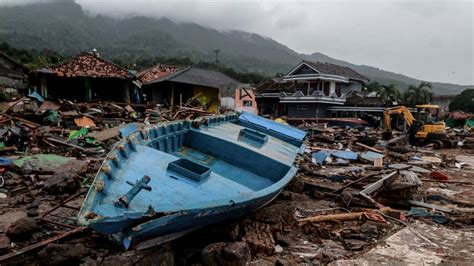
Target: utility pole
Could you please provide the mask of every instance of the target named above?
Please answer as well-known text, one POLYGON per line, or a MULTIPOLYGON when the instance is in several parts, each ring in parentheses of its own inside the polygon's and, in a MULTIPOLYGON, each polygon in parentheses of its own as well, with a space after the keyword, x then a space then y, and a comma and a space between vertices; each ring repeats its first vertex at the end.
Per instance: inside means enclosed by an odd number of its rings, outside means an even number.
POLYGON ((215 58, 216 70, 218 70, 219 58, 218 60, 219 53, 222 51, 219 49, 214 49, 213 51, 215 54, 215 58))

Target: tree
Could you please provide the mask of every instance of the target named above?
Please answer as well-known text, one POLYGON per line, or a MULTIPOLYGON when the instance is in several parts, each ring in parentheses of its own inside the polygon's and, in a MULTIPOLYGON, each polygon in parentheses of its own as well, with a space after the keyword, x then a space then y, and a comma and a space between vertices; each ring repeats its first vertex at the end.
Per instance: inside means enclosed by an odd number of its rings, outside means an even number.
POLYGON ((377 90, 377 97, 379 97, 382 101, 386 102, 393 101, 398 101, 400 98, 401 94, 395 84, 391 83, 391 84, 387 86, 385 85, 380 86, 377 90))
POLYGON ((410 85, 407 90, 404 94, 404 97, 405 103, 412 106, 420 104, 424 104, 429 103, 433 100, 434 94, 432 90, 432 86, 430 83, 422 81, 418 86, 410 85))
POLYGON ((455 111, 459 110, 467 112, 474 112, 474 88, 472 89, 468 89, 464 90, 461 94, 457 95, 449 105, 449 110, 451 111, 455 111))
POLYGON ((371 82, 367 84, 365 88, 367 92, 368 91, 372 92, 374 91, 378 91, 382 85, 383 84, 381 84, 376 81, 371 81, 371 82))

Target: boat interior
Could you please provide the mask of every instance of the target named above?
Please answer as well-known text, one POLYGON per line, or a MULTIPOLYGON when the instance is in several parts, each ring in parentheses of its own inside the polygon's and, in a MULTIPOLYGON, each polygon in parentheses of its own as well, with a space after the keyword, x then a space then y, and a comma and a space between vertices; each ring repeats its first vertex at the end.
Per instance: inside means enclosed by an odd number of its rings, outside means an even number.
POLYGON ((258 191, 266 189, 286 177, 300 148, 281 140, 228 121, 217 121, 208 126, 194 127, 187 121, 153 127, 133 134, 118 145, 115 152, 110 154, 97 177, 95 183, 99 187, 93 200, 97 204, 90 204, 90 211, 102 217, 112 217, 126 213, 143 213, 151 209, 155 212, 172 212, 213 207, 253 198, 258 191))

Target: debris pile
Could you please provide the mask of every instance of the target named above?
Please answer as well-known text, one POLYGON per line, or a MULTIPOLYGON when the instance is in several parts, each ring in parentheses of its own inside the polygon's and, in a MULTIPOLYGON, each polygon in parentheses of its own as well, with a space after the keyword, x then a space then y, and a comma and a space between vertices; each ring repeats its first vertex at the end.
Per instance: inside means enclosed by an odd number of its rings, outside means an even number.
MULTIPOLYGON (((49 247, 62 239, 81 236, 88 229, 77 226, 76 217, 85 195, 97 171, 108 152, 119 139, 151 123, 198 117, 209 114, 201 107, 188 104, 170 109, 154 108, 150 106, 109 103, 77 103, 66 100, 47 101, 35 93, 9 103, 1 102, 0 127, 0 261, 20 258, 22 254, 40 250, 46 247, 54 253, 63 253, 55 250, 68 249, 70 245, 49 247)), ((74 261, 80 261, 88 251, 72 255, 74 261)), ((71 261, 67 252, 60 255, 66 258, 60 262, 71 261)), ((116 248, 107 243, 107 248, 116 248)))
MULTIPOLYGON (((198 231, 161 246, 127 251, 92 231, 78 226, 76 216, 89 186, 107 153, 119 139, 148 124, 199 117, 210 114, 192 100, 180 107, 169 108, 109 103, 76 103, 65 100, 50 101, 33 94, 3 106, 0 120, 0 262, 47 264, 81 263, 86 264, 147 264, 159 262, 163 265, 179 264, 226 265, 290 265, 298 263, 319 264, 352 259, 369 251, 390 235, 410 229, 415 236, 427 243, 434 240, 422 230, 423 226, 410 227, 413 222, 426 224, 432 228, 441 225, 454 231, 474 224, 472 193, 474 170, 473 134, 465 129, 450 128, 450 136, 461 143, 462 149, 437 150, 433 146, 415 147, 405 143, 403 134, 395 132, 393 140, 383 141, 381 129, 327 127, 305 124, 310 136, 305 143, 306 149, 298 160, 299 173, 274 202, 253 214, 241 219, 198 231)), ((461 263, 469 260, 469 256, 452 258, 461 263)))

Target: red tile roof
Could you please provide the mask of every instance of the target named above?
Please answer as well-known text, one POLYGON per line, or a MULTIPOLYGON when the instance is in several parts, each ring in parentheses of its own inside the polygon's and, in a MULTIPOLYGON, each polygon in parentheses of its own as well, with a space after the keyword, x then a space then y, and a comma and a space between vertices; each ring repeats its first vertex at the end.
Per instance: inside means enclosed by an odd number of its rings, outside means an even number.
POLYGON ((41 70, 39 72, 52 74, 63 77, 82 77, 105 78, 121 78, 126 79, 134 77, 129 71, 113 63, 87 52, 84 52, 56 64, 41 70))
POLYGON ((149 83, 153 81, 157 80, 173 73, 175 73, 183 69, 184 69, 184 67, 168 65, 161 65, 161 64, 152 68, 144 70, 137 74, 138 77, 143 84, 149 83))

